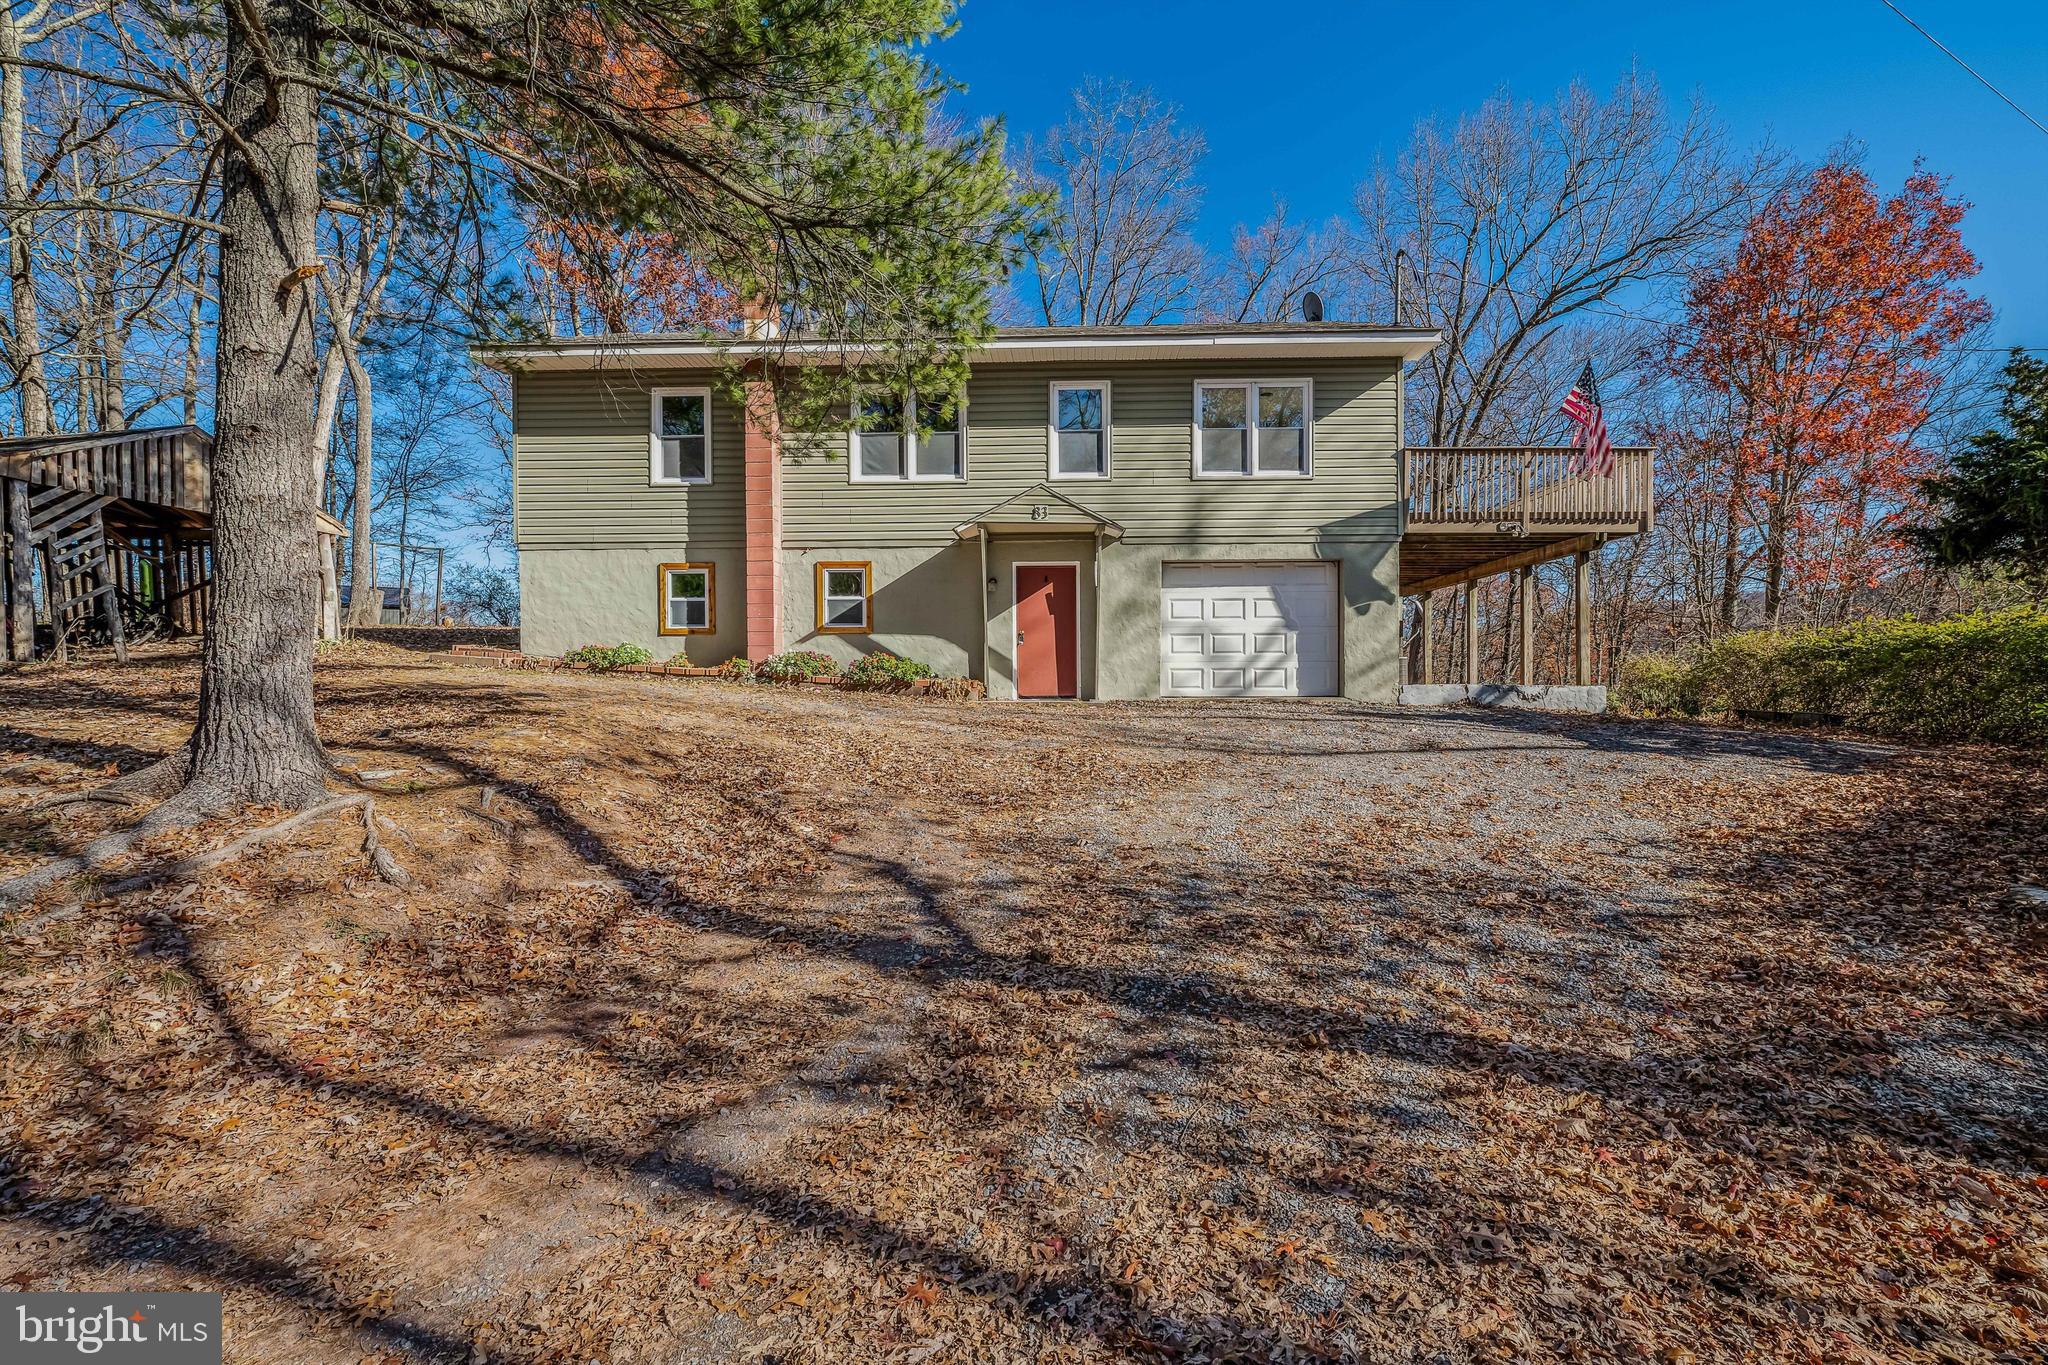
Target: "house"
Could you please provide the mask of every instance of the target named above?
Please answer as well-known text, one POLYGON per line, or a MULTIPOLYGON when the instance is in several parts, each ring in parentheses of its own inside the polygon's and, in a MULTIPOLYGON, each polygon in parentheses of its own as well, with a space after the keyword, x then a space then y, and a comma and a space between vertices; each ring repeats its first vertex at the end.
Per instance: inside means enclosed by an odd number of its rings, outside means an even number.
POLYGON ((1557 488, 1564 452, 1541 467, 1493 452, 1403 452, 1402 368, 1439 342, 1428 328, 1292 323, 1004 329, 974 351, 963 401, 950 407, 901 393, 864 394, 846 432, 778 433, 762 399, 774 367, 844 362, 835 345, 772 334, 741 341, 669 336, 574 338, 479 348, 479 357, 514 377, 514 500, 526 652, 555 655, 583 644, 628 641, 698 665, 809 647, 848 660, 881 649, 986 681, 991 697, 1320 696, 1392 701, 1401 685, 1402 595, 1590 548, 1596 537, 1641 529, 1645 516, 1592 516, 1591 496, 1557 488), (748 402, 732 401, 716 380, 724 367, 751 359, 748 402), (1430 503, 1419 520, 1409 514, 1418 477, 1430 503))
MULTIPOLYGON (((408 596, 403 588, 396 586, 374 586, 368 590, 380 598, 377 625, 401 625, 405 623, 408 605, 408 596)), ((339 608, 343 614, 348 614, 353 606, 353 589, 351 584, 342 584, 339 590, 339 608)))

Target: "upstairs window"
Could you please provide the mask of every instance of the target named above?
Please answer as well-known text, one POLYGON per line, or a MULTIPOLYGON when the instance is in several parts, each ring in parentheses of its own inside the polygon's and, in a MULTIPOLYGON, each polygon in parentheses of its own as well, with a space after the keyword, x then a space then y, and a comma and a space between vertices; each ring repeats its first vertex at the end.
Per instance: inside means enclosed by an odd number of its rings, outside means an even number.
POLYGON ((1303 381, 1201 382, 1195 388, 1196 425, 1193 474, 1199 478, 1236 477, 1306 477, 1312 473, 1312 456, 1309 382, 1303 381))
POLYGON ((1097 479, 1109 477, 1109 387, 1106 383, 1056 383, 1051 386, 1051 444, 1048 475, 1052 479, 1097 479))
POLYGON ((897 396, 870 396, 861 401, 850 457, 850 476, 853 481, 949 481, 963 478, 963 437, 960 404, 952 400, 924 399, 909 403, 897 396), (914 413, 915 421, 905 420, 914 413))
POLYGON ((711 632, 714 628, 713 567, 710 563, 683 563, 661 565, 662 602, 661 635, 675 635, 711 632))
POLYGON ((650 438, 650 484, 663 485, 708 484, 711 480, 711 452, 709 428, 709 391, 704 389, 661 389, 652 393, 652 422, 650 438))

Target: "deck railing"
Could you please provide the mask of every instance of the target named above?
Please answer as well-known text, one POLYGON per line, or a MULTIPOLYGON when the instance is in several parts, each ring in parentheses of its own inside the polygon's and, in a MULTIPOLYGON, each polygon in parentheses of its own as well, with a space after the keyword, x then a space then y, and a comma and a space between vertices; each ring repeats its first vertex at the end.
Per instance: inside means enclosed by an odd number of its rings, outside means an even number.
POLYGON ((1464 447, 1460 448, 1409 448, 1406 452, 1409 527, 1516 533, 1579 530, 1646 531, 1653 515, 1653 451, 1645 447, 1616 447, 1612 475, 1582 478, 1571 468, 1576 447, 1464 447))

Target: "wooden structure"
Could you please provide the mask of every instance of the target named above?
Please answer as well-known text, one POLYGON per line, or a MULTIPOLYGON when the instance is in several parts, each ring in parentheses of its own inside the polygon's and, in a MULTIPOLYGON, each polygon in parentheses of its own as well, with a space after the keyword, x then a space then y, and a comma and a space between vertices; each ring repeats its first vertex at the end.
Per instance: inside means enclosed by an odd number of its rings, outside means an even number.
MULTIPOLYGON (((81 632, 98 628, 124 661, 129 621, 155 617, 172 633, 200 633, 211 611, 211 436, 195 426, 0 439, 0 492, 5 504, 6 573, 0 577, 6 603, 6 657, 20 662, 35 658, 37 616, 47 619, 60 660, 81 632)), ((339 634, 333 551, 342 526, 316 510, 323 588, 322 635, 339 634)))
POLYGON ((1518 684, 1533 685, 1534 567, 1550 560, 1573 557, 1574 681, 1582 686, 1591 684, 1590 553, 1606 541, 1651 530, 1654 513, 1654 460, 1650 448, 1616 446, 1613 474, 1583 479, 1571 470, 1575 447, 1469 447, 1465 448, 1410 448, 1404 453, 1405 529, 1401 545, 1400 592, 1420 598, 1417 638, 1422 683, 1435 682, 1432 595, 1441 588, 1463 587, 1465 684, 1480 684, 1477 598, 1478 582, 1495 574, 1513 573, 1516 592, 1511 624, 1519 638, 1518 684))

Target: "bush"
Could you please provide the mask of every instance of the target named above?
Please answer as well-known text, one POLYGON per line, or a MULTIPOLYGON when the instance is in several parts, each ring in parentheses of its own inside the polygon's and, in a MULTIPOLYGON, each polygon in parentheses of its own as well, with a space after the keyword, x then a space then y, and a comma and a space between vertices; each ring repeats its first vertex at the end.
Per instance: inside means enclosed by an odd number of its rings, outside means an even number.
POLYGON ((718 666, 717 674, 720 679, 733 682, 750 682, 756 679, 756 666, 749 660, 743 657, 735 657, 718 666))
POLYGON ((755 666, 754 676, 761 681, 780 683, 795 683, 818 677, 829 677, 838 673, 840 667, 830 656, 811 650, 795 650, 773 656, 755 666))
POLYGON ((623 643, 609 646, 585 645, 563 655, 563 662, 582 665, 595 672, 607 672, 630 665, 651 663, 652 657, 648 650, 636 644, 623 643))
POLYGON ((1686 659, 1672 655, 1647 655, 1628 658, 1623 664, 1615 688, 1617 707, 1635 714, 1664 716, 1675 715, 1697 716, 1702 708, 1696 672, 1686 659))
POLYGON ((928 665, 884 652, 865 655, 847 668, 843 676, 844 686, 858 690, 895 691, 906 690, 912 683, 933 677, 933 671, 928 665))
POLYGON ((2020 608, 1963 615, 1941 621, 1877 620, 1822 630, 1738 632, 1677 656, 1656 656, 1628 661, 1617 686, 1617 700, 1625 709, 1649 713, 1711 714, 1744 711, 1808 712, 1834 716, 1869 733, 1912 739, 1996 741, 2048 745, 2048 610, 2020 608))

